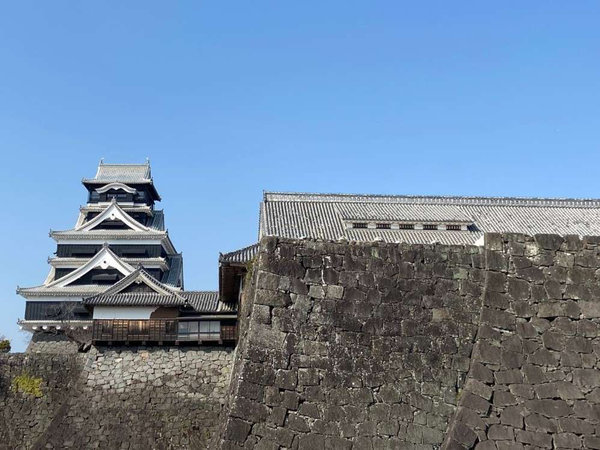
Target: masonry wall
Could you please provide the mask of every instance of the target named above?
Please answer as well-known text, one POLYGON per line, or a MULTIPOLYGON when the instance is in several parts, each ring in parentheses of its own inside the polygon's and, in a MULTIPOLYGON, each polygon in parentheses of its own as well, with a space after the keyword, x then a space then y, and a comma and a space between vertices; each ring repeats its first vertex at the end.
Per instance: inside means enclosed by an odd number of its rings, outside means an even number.
POLYGON ((26 350, 27 353, 58 354, 64 355, 78 353, 78 344, 63 334, 48 332, 37 332, 33 334, 26 350))
POLYGON ((259 258, 255 265, 255 289, 252 294, 247 330, 238 350, 227 418, 221 434, 223 448, 398 448, 406 445, 427 448, 441 445, 465 380, 479 320, 481 296, 485 278, 484 250, 478 247, 412 246, 407 245, 328 243, 309 241, 296 242, 266 238, 262 243, 259 258))
POLYGON ((88 354, 26 354, 0 355, 0 449, 43 448, 166 449, 207 448, 217 428, 228 385, 233 352, 231 348, 209 347, 192 349, 160 347, 150 348, 94 349, 88 354), (25 374, 32 378, 41 378, 41 397, 15 390, 14 379, 25 374))
POLYGON ((126 448, 137 449, 204 448, 316 449, 444 448, 459 449, 600 448, 600 237, 486 235, 486 247, 299 241, 264 238, 240 309, 240 342, 236 351, 222 348, 140 348, 92 349, 89 354, 33 352, 58 349, 63 343, 40 341, 26 354, 0 355, 0 448, 126 448), (24 375, 41 378, 41 397, 14 390, 15 378, 24 375))
POLYGON ((246 331, 236 356, 229 401, 220 435, 222 448, 375 448, 453 448, 504 449, 535 448, 600 448, 600 339, 600 238, 506 235, 488 235, 485 247, 412 246, 380 243, 365 244, 278 240, 265 238, 255 268, 254 289, 246 294, 246 331))
POLYGON ((467 382, 461 396, 458 410, 445 442, 451 448, 503 449, 534 448, 600 448, 600 373, 598 360, 600 353, 600 238, 586 238, 549 236, 489 235, 486 243, 488 272, 478 334, 467 382))

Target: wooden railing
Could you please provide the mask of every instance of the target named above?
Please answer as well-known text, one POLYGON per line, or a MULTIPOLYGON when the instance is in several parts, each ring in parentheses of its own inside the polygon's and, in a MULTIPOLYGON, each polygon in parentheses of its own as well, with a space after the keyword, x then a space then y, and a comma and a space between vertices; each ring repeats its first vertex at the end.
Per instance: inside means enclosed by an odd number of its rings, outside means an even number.
POLYGON ((138 320, 112 319, 93 319, 92 338, 94 342, 172 342, 176 343, 183 342, 214 342, 233 341, 237 340, 237 327, 233 325, 221 325, 216 329, 208 331, 201 331, 202 327, 194 328, 191 332, 188 324, 200 321, 181 321, 177 319, 160 319, 138 320), (180 328, 180 323, 187 325, 180 328))

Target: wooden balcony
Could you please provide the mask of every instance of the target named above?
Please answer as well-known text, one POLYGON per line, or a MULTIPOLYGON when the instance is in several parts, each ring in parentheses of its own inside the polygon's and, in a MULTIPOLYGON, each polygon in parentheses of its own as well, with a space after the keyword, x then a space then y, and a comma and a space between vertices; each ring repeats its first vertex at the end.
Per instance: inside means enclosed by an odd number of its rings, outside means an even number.
POLYGON ((93 343, 105 342, 110 344, 118 342, 129 343, 156 343, 161 344, 172 343, 176 344, 185 343, 229 343, 237 341, 237 325, 224 325, 218 320, 210 321, 169 319, 129 320, 121 319, 93 319, 92 337, 93 343))

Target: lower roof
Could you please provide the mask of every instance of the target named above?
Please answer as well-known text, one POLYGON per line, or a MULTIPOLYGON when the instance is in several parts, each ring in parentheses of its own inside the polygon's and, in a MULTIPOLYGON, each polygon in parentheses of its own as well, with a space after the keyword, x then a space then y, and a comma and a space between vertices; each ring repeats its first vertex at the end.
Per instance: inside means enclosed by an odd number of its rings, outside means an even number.
POLYGON ((84 304, 90 306, 163 306, 167 307, 182 306, 190 306, 195 312, 202 313, 215 313, 220 312, 235 313, 237 309, 235 305, 227 304, 219 301, 219 293, 216 291, 181 291, 173 295, 167 295, 154 292, 127 292, 104 295, 102 294, 82 300, 84 304))

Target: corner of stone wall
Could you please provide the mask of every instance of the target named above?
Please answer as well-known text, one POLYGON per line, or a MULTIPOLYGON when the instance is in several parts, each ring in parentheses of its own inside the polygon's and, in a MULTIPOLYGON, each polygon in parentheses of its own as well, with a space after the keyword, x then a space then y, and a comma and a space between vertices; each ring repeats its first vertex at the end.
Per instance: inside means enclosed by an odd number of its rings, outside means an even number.
POLYGON ((79 344, 69 338, 63 332, 52 332, 34 331, 30 341, 26 350, 26 353, 59 354, 69 354, 78 353, 79 344))
POLYGON ((466 383, 455 415, 450 425, 445 442, 444 448, 508 449, 513 448, 600 448, 600 372, 598 362, 600 354, 600 294, 599 277, 600 259, 599 238, 555 235, 489 234, 485 237, 486 277, 479 327, 466 383))
POLYGON ((374 243, 353 243, 267 238, 262 241, 253 281, 247 300, 253 303, 248 319, 247 329, 238 346, 228 408, 220 432, 220 448, 251 448, 255 446, 291 448, 358 448, 411 446, 434 447, 442 442, 449 418, 453 414, 459 389, 465 378, 480 312, 480 300, 484 275, 483 249, 476 247, 374 243))

